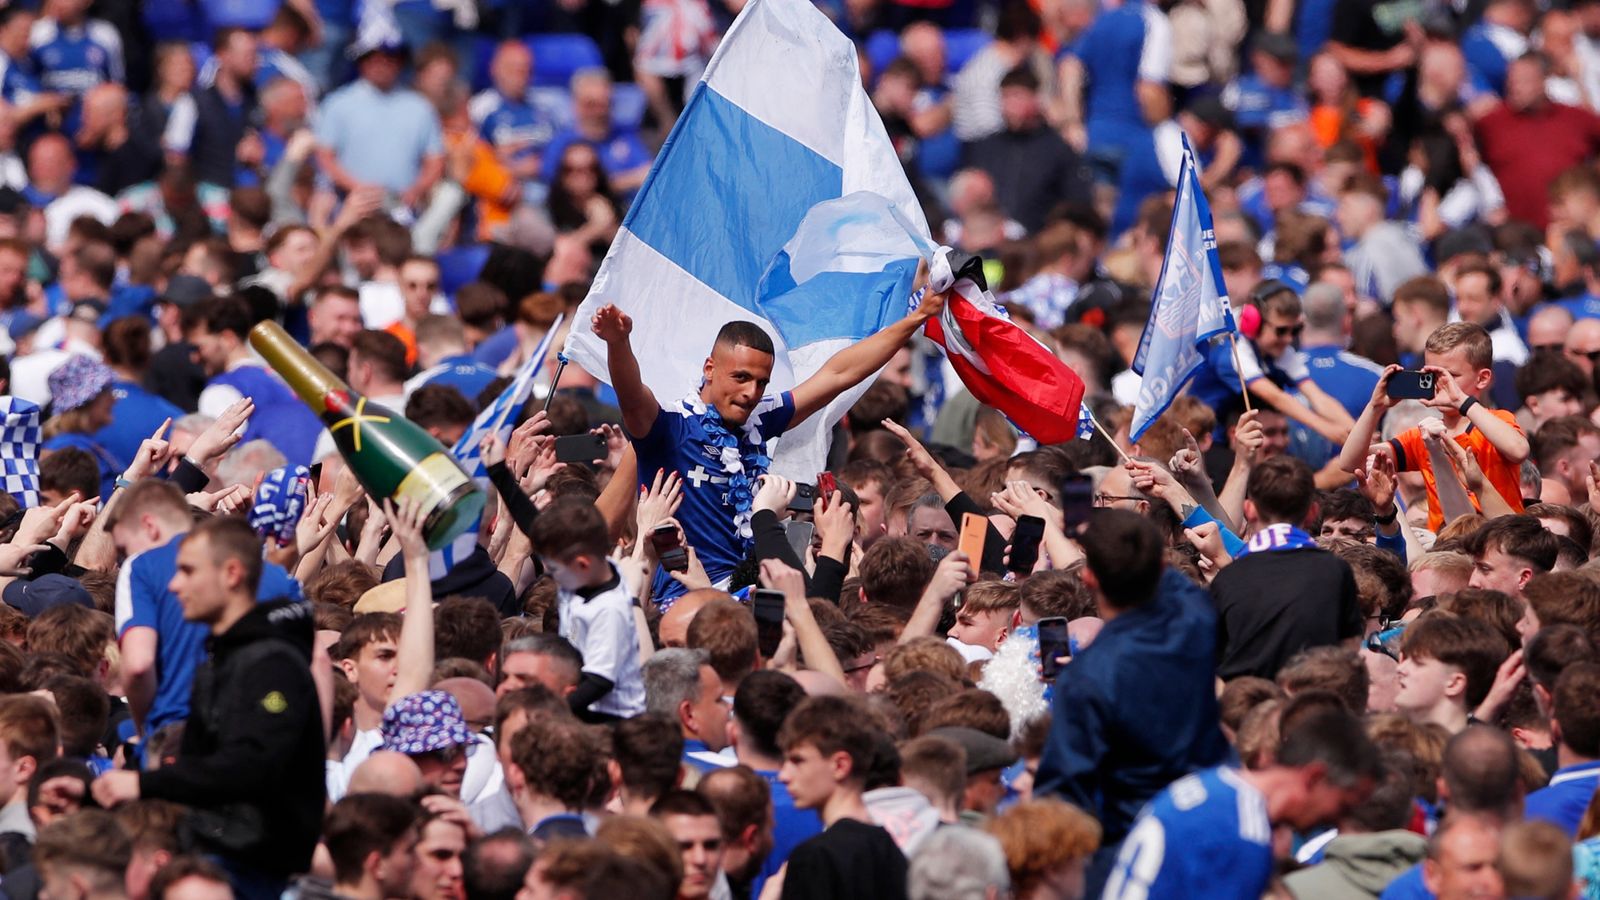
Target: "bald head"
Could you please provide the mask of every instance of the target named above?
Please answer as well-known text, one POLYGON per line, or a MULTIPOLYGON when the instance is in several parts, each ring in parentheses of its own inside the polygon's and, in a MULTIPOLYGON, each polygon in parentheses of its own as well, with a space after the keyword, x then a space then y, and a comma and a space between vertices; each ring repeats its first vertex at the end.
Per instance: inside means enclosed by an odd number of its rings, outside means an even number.
POLYGON ((1512 815, 1520 808, 1524 791, 1519 772, 1517 747, 1509 735, 1500 729, 1483 725, 1472 725, 1452 738, 1444 751, 1442 779, 1452 811, 1493 815, 1512 815))
POLYGON ((699 610, 712 601, 720 599, 729 599, 730 595, 723 591, 712 589, 702 589, 689 592, 676 600, 673 604, 661 617, 658 627, 658 635, 663 648, 686 647, 687 632, 690 621, 699 610))
POLYGON ((346 794, 369 793, 381 793, 404 797, 413 797, 419 794, 424 785, 422 772, 415 762, 405 755, 396 751, 379 750, 374 752, 356 768, 350 779, 346 794))
POLYGON ((495 692, 481 681, 468 677, 456 677, 442 680, 435 684, 434 688, 451 694, 461 706, 464 718, 472 730, 479 731, 493 724, 496 702, 495 692))
POLYGON ((1551 346, 1563 346, 1568 332, 1574 325, 1574 316, 1566 308, 1552 304, 1541 308, 1530 317, 1528 324, 1528 343, 1530 347, 1551 346))

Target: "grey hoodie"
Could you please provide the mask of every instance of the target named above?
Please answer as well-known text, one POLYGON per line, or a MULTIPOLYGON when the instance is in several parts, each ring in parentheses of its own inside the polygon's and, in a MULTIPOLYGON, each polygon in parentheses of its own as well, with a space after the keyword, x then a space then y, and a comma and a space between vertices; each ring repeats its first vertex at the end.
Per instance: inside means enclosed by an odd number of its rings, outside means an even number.
POLYGON ((1321 900, 1371 900, 1378 897, 1392 880, 1422 860, 1426 847, 1426 838, 1407 830, 1390 830, 1371 834, 1341 835, 1328 844, 1321 863, 1289 874, 1283 881, 1294 897, 1321 900))

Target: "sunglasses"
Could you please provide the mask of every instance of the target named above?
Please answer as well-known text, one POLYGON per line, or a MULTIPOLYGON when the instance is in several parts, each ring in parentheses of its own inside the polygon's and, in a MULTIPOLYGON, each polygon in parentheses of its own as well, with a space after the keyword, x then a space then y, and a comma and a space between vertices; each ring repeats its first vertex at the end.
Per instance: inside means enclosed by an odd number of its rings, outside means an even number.
POLYGON ((1298 338, 1304 330, 1304 324, 1300 323, 1292 326, 1282 326, 1276 325, 1270 326, 1278 337, 1282 338, 1287 337, 1291 337, 1298 338))
POLYGON ((1095 493, 1092 498, 1095 505, 1101 507, 1109 506, 1114 502, 1123 500, 1137 502, 1146 500, 1147 498, 1139 496, 1119 495, 1115 495, 1103 493, 1095 493))

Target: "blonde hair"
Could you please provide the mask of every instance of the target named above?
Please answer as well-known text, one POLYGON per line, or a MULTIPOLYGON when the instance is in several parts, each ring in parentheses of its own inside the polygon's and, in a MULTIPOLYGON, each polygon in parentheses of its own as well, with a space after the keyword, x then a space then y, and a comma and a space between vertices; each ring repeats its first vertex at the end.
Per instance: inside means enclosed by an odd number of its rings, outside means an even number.
POLYGON ((975 613, 1003 611, 1008 612, 1016 610, 1020 604, 1020 588, 1016 583, 994 580, 976 582, 964 591, 961 610, 975 613))

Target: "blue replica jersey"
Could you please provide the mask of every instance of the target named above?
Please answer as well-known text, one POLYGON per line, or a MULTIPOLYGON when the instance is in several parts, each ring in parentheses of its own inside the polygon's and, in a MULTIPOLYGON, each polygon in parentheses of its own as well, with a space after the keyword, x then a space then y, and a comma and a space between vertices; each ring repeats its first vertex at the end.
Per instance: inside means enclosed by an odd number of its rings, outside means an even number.
POLYGON ((469 109, 483 137, 498 149, 505 150, 516 148, 518 157, 541 153, 554 137, 558 123, 555 118, 523 99, 508 98, 492 89, 474 98, 469 109))
POLYGON ((100 84, 110 81, 124 82, 121 41, 114 27, 100 20, 89 20, 78 27, 62 28, 54 20, 42 18, 35 23, 30 38, 34 65, 43 89, 50 92, 79 95, 100 84))
POLYGON ((1150 802, 1123 843, 1103 895, 1106 900, 1145 900, 1151 898, 1259 897, 1267 889, 1273 869, 1272 831, 1263 794, 1243 781, 1237 769, 1220 766, 1180 778, 1150 802))
POLYGON ((143 442, 169 417, 175 422, 184 415, 183 410, 160 396, 151 393, 135 383, 116 378, 112 385, 114 399, 111 423, 93 435, 94 439, 119 460, 133 460, 143 442))
POLYGON ((15 60, 0 51, 0 99, 14 106, 30 103, 41 92, 39 82, 27 68, 33 63, 29 59, 15 60))
POLYGON ((408 395, 415 388, 436 384, 454 387, 471 403, 475 406, 480 393, 498 377, 496 369, 475 360, 468 353, 446 359, 415 376, 407 385, 408 395))
MULTIPOLYGON (((121 568, 116 588, 115 611, 118 640, 132 627, 154 628, 158 637, 156 664, 157 691, 146 721, 147 735, 165 724, 187 718, 194 672, 205 656, 206 626, 185 620, 178 599, 167 587, 175 571, 181 535, 162 545, 130 558, 121 568)), ((264 564, 257 600, 302 599, 299 584, 282 567, 270 562, 264 564)))
POLYGON ((1091 148, 1112 147, 1125 150, 1124 143, 1135 133, 1149 131, 1137 99, 1136 87, 1139 80, 1166 81, 1167 72, 1158 68, 1167 63, 1170 52, 1170 32, 1162 32, 1166 25, 1165 16, 1154 7, 1144 2, 1129 2, 1101 13, 1071 50, 1082 62, 1085 84, 1085 120, 1091 148))
MULTIPOLYGON (((638 476, 642 486, 649 486, 658 471, 676 472, 682 480, 682 502, 676 516, 711 581, 721 584, 745 556, 750 537, 748 503, 755 493, 757 476, 764 474, 768 463, 764 446, 788 428, 796 410, 791 392, 763 398, 742 428, 726 429, 715 411, 694 396, 663 407, 647 435, 632 437, 638 460, 638 476), (735 488, 749 491, 742 514, 735 488)), ((658 601, 683 594, 684 587, 658 570, 654 595, 658 601)))
POLYGON ((1343 406, 1353 418, 1360 418, 1384 369, 1370 360, 1353 353, 1332 346, 1308 348, 1303 350, 1311 381, 1343 406))

